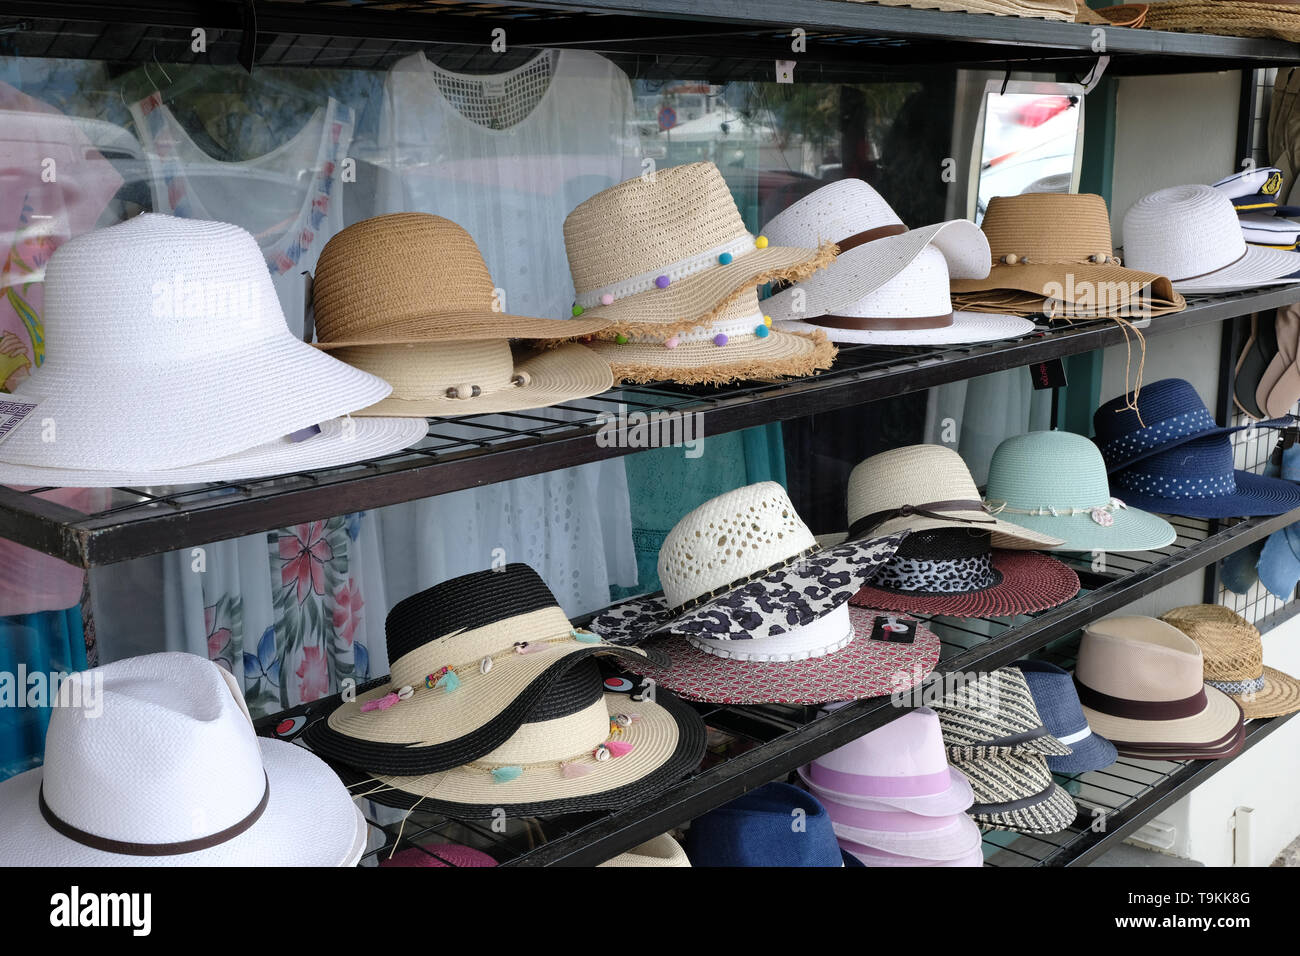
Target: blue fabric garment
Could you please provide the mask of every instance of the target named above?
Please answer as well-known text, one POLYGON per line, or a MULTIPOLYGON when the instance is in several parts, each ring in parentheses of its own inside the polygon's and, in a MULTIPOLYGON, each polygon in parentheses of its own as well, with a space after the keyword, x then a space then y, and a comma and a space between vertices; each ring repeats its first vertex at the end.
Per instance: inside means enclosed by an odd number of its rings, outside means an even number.
POLYGON ((1270 535, 1266 541, 1259 558, 1257 567, 1259 580, 1271 594, 1283 600, 1290 600, 1300 579, 1300 524, 1293 524, 1270 535))
POLYGON ((858 866, 860 862, 840 850, 828 812, 811 793, 784 783, 770 783, 704 815, 693 822, 686 835, 685 849, 693 867, 756 867, 765 866, 820 867, 858 866))
MULTIPOLYGON (((64 610, 0 617, 0 674, 11 675, 8 680, 16 680, 21 664, 27 674, 71 673, 87 668, 85 644, 80 606, 64 610)), ((50 707, 0 706, 0 780, 40 765, 43 757, 44 739, 51 711, 50 707)))

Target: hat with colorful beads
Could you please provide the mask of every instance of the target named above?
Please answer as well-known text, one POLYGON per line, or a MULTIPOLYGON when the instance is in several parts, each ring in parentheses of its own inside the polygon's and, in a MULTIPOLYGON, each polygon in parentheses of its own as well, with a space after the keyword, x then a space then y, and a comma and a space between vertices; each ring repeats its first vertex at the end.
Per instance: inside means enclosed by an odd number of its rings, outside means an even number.
POLYGON ((385 626, 391 673, 387 683, 356 696, 307 729, 303 738, 318 754, 368 771, 398 774, 425 774, 445 770, 479 758, 501 746, 524 723, 533 707, 578 663, 595 655, 610 655, 629 661, 667 662, 658 652, 609 644, 594 633, 574 628, 538 574, 526 564, 510 564, 501 569, 477 572, 449 580, 399 602, 388 615, 385 626))

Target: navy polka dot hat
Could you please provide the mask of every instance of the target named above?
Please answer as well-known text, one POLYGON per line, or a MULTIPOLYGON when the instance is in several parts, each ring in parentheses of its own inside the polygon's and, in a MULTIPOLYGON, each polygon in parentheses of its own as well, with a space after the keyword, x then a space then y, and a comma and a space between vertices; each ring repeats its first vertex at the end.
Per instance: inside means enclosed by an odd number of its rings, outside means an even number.
MULTIPOLYGON (((1095 440, 1102 452, 1108 472, 1113 473, 1149 456, 1197 439, 1234 432, 1250 426, 1223 427, 1219 426, 1192 385, 1183 379, 1165 379, 1143 386, 1136 401, 1140 414, 1127 406, 1131 393, 1119 396, 1101 405, 1094 414, 1095 440)), ((1255 422, 1255 428, 1284 428, 1294 421, 1289 415, 1279 419, 1255 422)))

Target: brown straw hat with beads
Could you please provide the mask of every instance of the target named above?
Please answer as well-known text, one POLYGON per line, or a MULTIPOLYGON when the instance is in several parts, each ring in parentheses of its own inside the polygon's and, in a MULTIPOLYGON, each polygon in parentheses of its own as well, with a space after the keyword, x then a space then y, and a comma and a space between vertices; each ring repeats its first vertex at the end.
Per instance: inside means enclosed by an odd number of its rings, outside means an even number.
POLYGON ((609 324, 600 337, 653 336, 658 342, 710 323, 736 298, 766 282, 776 280, 798 281, 829 264, 835 257, 835 244, 828 242, 815 249, 777 246, 747 230, 726 181, 715 165, 705 162, 666 168, 606 189, 575 207, 564 223, 565 244, 576 294, 575 313, 585 319, 594 318, 609 324))
POLYGON ((952 280, 953 306, 967 310, 1056 315, 1069 318, 1148 316, 1183 310, 1185 302, 1167 277, 1125 268, 1113 253, 1110 224, 1105 201, 1098 195, 1035 193, 991 199, 981 227, 989 242, 993 265, 988 278, 952 280))
POLYGON ((313 283, 314 319, 319 348, 326 350, 364 346, 500 339, 560 339, 594 334, 609 324, 597 318, 553 319, 515 316, 495 308, 495 286, 478 247, 465 229, 450 220, 424 213, 399 213, 371 218, 347 227, 331 238, 319 256, 313 283))

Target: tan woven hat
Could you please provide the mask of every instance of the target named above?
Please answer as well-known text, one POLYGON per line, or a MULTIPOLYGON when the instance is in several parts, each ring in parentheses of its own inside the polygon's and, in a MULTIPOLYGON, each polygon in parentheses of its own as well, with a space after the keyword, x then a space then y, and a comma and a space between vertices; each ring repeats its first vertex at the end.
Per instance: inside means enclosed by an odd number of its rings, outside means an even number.
POLYGON ((747 230, 722 173, 711 163, 703 162, 667 168, 611 187, 578 205, 564 221, 565 244, 576 293, 575 314, 609 323, 602 337, 643 335, 657 342, 712 322, 734 300, 769 280, 801 280, 834 260, 835 246, 829 242, 816 249, 775 246, 747 230))
POLYGON ((1113 254, 1110 224, 1105 202, 1100 196, 1089 194, 1034 193, 991 199, 981 226, 989 242, 993 268, 987 278, 952 280, 953 306, 968 310, 1036 314, 1074 318, 1148 316, 1183 310, 1185 302, 1166 277, 1124 268, 1113 254))
POLYGON ((687 867, 691 865, 683 847, 670 834, 664 834, 598 865, 600 867, 687 867))
POLYGON ((1173 625, 1195 641, 1202 649, 1205 681, 1233 697, 1240 705, 1247 719, 1273 717, 1300 711, 1300 681, 1263 663, 1263 650, 1260 631, 1230 609, 1221 605, 1202 604, 1176 608, 1161 616, 1162 620, 1173 625))
POLYGON ((1149 29, 1246 37, 1272 37, 1300 43, 1300 6, 1289 2, 1225 2, 1221 0, 1168 0, 1150 4, 1144 25, 1149 29))
POLYGON ((313 287, 317 348, 328 350, 359 346, 495 339, 553 339, 584 336, 600 331, 607 323, 591 317, 567 320, 520 317, 494 308, 494 284, 476 243, 462 227, 442 217, 420 213, 399 213, 371 218, 347 227, 329 239, 318 260, 313 287))

